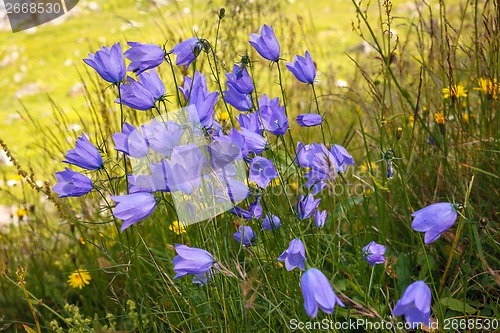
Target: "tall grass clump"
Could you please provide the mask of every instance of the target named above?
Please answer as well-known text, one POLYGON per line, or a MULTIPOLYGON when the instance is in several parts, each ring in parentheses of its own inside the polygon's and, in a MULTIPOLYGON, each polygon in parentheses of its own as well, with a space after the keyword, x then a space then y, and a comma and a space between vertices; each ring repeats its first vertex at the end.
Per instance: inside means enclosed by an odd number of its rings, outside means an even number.
POLYGON ((81 116, 82 129, 67 133, 66 115, 54 104, 54 125, 30 119, 45 148, 46 169, 56 177, 42 184, 15 159, 5 142, 0 142, 19 172, 24 202, 37 203, 18 225, 2 234, 1 288, 2 330, 80 332, 313 331, 319 329, 338 331, 464 331, 495 330, 500 326, 498 241, 499 163, 498 75, 499 57, 498 4, 471 0, 462 5, 411 3, 412 17, 402 19, 389 1, 372 4, 353 0, 353 28, 367 47, 367 54, 348 55, 356 71, 344 89, 334 88, 335 74, 316 58, 317 48, 298 49, 286 24, 258 22, 261 17, 230 0, 226 9, 218 9, 197 33, 180 37, 169 27, 158 45, 135 42, 107 45, 85 57, 86 95, 90 116, 81 116), (245 35, 236 29, 243 21, 251 26, 245 35))

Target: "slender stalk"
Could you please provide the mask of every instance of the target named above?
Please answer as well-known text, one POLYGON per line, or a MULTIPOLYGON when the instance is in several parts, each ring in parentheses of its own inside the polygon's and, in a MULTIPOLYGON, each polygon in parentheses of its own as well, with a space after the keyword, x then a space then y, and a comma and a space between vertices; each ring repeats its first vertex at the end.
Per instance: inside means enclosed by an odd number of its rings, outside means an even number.
MULTIPOLYGON (((120 106, 120 124, 121 130, 123 133, 123 129, 125 118, 123 108, 122 98, 121 91, 120 87, 121 83, 118 83, 117 86, 119 98, 120 106)), ((126 188, 126 192, 128 195, 129 191, 128 174, 128 169, 126 153, 123 153, 123 160, 125 176, 126 188)))

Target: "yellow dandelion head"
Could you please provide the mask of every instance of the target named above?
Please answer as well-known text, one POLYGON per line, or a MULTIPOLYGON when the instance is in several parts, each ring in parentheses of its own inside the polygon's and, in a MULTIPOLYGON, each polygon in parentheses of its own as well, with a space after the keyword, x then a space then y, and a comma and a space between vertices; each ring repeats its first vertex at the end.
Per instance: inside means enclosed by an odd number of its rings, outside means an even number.
POLYGON ((229 120, 230 116, 228 111, 221 111, 217 113, 216 117, 219 122, 224 122, 228 120, 229 120))
POLYGON ((179 235, 186 232, 187 231, 186 226, 178 221, 173 221, 171 225, 169 226, 169 230, 173 231, 175 234, 179 235))
POLYGON ((19 208, 16 212, 16 215, 19 220, 20 220, 24 217, 27 216, 27 210, 24 208, 23 207, 19 208))
POLYGON ((497 82, 496 78, 492 80, 488 78, 480 78, 478 81, 478 87, 474 88, 474 90, 478 90, 482 92, 486 95, 494 99, 497 99, 497 96, 500 91, 500 86, 497 82))
POLYGON ((273 178, 275 179, 271 180, 270 184, 272 187, 277 186, 281 185, 280 184, 280 179, 278 178, 273 178))
POLYGON ((442 89, 443 97, 446 99, 451 97, 454 98, 467 97, 467 90, 465 89, 463 85, 452 85, 450 86, 442 89))
POLYGON ((443 114, 438 112, 434 114, 434 119, 435 123, 441 125, 445 123, 445 118, 443 114))
POLYGON ((87 270, 83 269, 78 269, 72 273, 68 276, 68 280, 67 282, 70 287, 76 289, 82 289, 85 285, 89 285, 90 283, 91 278, 90 274, 87 270))

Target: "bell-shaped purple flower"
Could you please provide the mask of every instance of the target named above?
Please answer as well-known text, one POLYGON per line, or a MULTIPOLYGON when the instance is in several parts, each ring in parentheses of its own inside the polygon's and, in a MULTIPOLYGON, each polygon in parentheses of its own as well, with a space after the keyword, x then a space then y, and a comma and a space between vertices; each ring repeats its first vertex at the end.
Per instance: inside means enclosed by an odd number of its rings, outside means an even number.
POLYGON ((344 147, 340 145, 335 144, 331 147, 330 151, 335 157, 337 161, 340 173, 341 172, 345 172, 347 165, 351 165, 351 166, 355 165, 355 162, 353 158, 344 147))
POLYGON ((123 126, 123 131, 112 135, 113 139, 115 143, 115 150, 122 152, 132 157, 137 158, 141 158, 147 155, 149 151, 149 149, 146 141, 142 135, 137 128, 130 124, 124 121, 123 126))
POLYGON ((261 118, 258 112, 251 112, 253 113, 244 114, 240 114, 237 118, 239 122, 241 127, 245 128, 254 132, 260 135, 262 135, 263 131, 263 126, 261 120, 261 118))
POLYGON ((116 43, 110 48, 104 46, 94 54, 88 54, 88 58, 82 59, 85 63, 95 69, 100 76, 109 83, 117 84, 125 78, 126 70, 125 62, 122 53, 122 49, 120 43, 116 43))
POLYGON ((251 110, 253 105, 252 104, 251 94, 242 94, 232 86, 228 85, 227 90, 223 91, 224 96, 224 100, 235 108, 240 111, 247 112, 251 110))
POLYGON ((372 241, 362 249, 362 253, 363 259, 367 261, 371 266, 373 266, 377 264, 381 264, 385 263, 385 257, 384 255, 386 251, 386 247, 383 245, 375 243, 377 242, 372 241))
POLYGON ((231 138, 225 135, 220 135, 222 136, 215 137, 213 141, 206 147, 209 153, 210 161, 210 165, 215 168, 223 168, 237 160, 242 160, 241 149, 236 143, 232 142, 231 138))
POLYGON ((278 61, 280 56, 280 46, 276 37, 274 31, 272 27, 264 24, 261 30, 261 35, 254 33, 250 34, 250 43, 262 57, 268 60, 273 61, 278 61))
POLYGON ((160 46, 152 44, 145 44, 138 42, 129 42, 127 43, 130 47, 126 52, 125 50, 124 56, 131 61, 127 69, 132 72, 139 74, 149 69, 154 68, 160 65, 164 60, 165 56, 165 52, 160 46))
POLYGON ((253 217, 253 218, 258 219, 260 219, 262 216, 262 211, 263 211, 262 207, 260 203, 260 197, 258 196, 254 199, 256 200, 249 205, 249 210, 253 217))
POLYGON ((299 114, 296 118, 297 123, 301 126, 306 127, 311 127, 316 126, 321 124, 323 120, 322 116, 318 114, 299 114))
POLYGON ((264 157, 257 156, 252 159, 250 163, 249 172, 249 182, 255 182, 258 186, 262 188, 266 188, 272 180, 278 177, 278 175, 272 162, 264 157))
POLYGON ((250 153, 260 154, 261 153, 266 149, 267 144, 267 140, 259 134, 245 128, 241 128, 240 132, 244 139, 245 145, 245 149, 250 153))
POLYGON ((288 249, 283 252, 278 258, 279 261, 284 261, 286 269, 290 271, 297 267, 301 270, 305 270, 305 266, 304 261, 307 260, 305 256, 305 247, 303 243, 300 239, 293 239, 290 243, 288 249))
POLYGON ((269 132, 275 135, 281 135, 285 134, 288 129, 288 119, 286 115, 284 110, 284 106, 280 106, 279 98, 275 98, 271 100, 269 98, 266 94, 262 94, 264 95, 259 99, 259 111, 265 129, 269 132))
POLYGON ((301 195, 296 207, 298 217, 302 220, 310 217, 319 204, 321 199, 314 199, 313 195, 308 193, 307 197, 304 197, 304 195, 301 195))
MULTIPOLYGON (((152 175, 138 175, 130 174, 127 176, 129 187, 129 193, 145 192, 149 192, 149 193, 162 190, 161 188, 158 188, 157 183, 152 175)), ((151 167, 155 164, 153 162, 150 167, 151 167)))
POLYGON ((174 147, 176 147, 180 141, 181 138, 184 131, 179 124, 169 119, 167 122, 159 122, 154 118, 151 123, 140 126, 146 140, 149 145, 155 152, 160 153, 165 157, 169 157, 174 147))
POLYGON ((177 146, 173 148, 170 159, 163 161, 165 166, 166 182, 171 191, 181 191, 186 194, 190 194, 194 191, 199 188, 201 182, 203 169, 207 164, 206 158, 202 151, 194 144, 189 144, 187 145, 177 146))
POLYGON ((244 246, 253 246, 256 240, 256 235, 250 226, 239 226, 238 230, 233 236, 239 243, 243 243, 244 246))
POLYGON ((176 62, 176 66, 186 65, 186 69, 196 58, 202 50, 203 46, 199 38, 194 37, 186 40, 174 46, 170 52, 177 55, 176 62))
POLYGON ((234 206, 230 211, 232 214, 245 219, 247 220, 251 220, 253 217, 253 213, 249 211, 244 209, 237 206, 234 206))
POLYGON ((196 275, 205 276, 205 274, 209 274, 210 270, 215 263, 214 259, 210 253, 202 249, 190 247, 185 245, 175 244, 175 249, 177 253, 177 256, 173 258, 174 270, 176 273, 174 279, 177 279, 181 277, 189 274, 196 275))
POLYGON ((457 218, 457 213, 454 207, 451 203, 444 202, 440 202, 428 206, 413 213, 412 215, 414 219, 411 226, 414 230, 421 232, 425 232, 424 241, 425 244, 430 244, 439 238, 441 234, 450 228, 455 222, 457 218))
POLYGON ((279 217, 274 215, 268 215, 263 219, 262 224, 262 229, 260 230, 275 230, 279 228, 280 226, 280 222, 281 222, 279 217))
POLYGON ((71 197, 77 197, 82 196, 86 194, 92 190, 92 183, 91 179, 84 175, 78 172, 76 172, 68 168, 65 168, 65 171, 57 172, 55 175, 58 183, 53 186, 52 190, 59 194, 58 198, 71 197))
POLYGON ((324 226, 327 216, 327 212, 326 210, 320 211, 321 210, 316 210, 314 215, 315 225, 319 228, 325 227, 324 226))
POLYGON ((139 192, 120 196, 111 196, 111 199, 115 201, 117 204, 113 211, 113 215, 117 218, 124 220, 120 230, 123 231, 133 224, 144 219, 153 213, 156 207, 156 201, 151 193, 139 192))
POLYGON ((301 283, 301 287, 304 300, 304 305, 307 315, 313 318, 317 317, 318 308, 329 314, 332 314, 336 305, 344 307, 345 306, 342 302, 336 295, 329 281, 321 271, 315 268, 311 268, 302 274, 301 283))
MULTIPOLYGON (((215 105, 218 100, 219 92, 209 92, 206 82, 206 77, 202 75, 199 71, 196 71, 194 75, 194 80, 188 77, 184 77, 184 86, 178 88, 183 94, 187 101, 188 105, 194 105, 196 108, 196 112, 198 116, 197 122, 198 121, 206 128, 212 128, 214 125, 214 109, 215 105)), ((189 120, 195 122, 194 118, 189 120)))
POLYGON ((76 141, 75 148, 68 151, 63 162, 75 165, 88 170, 96 170, 102 167, 103 163, 102 157, 97 149, 88 139, 83 133, 76 141))
POLYGON ((240 93, 245 95, 251 94, 254 90, 254 85, 252 79, 249 74, 247 69, 235 63, 232 73, 227 73, 225 74, 227 78, 226 84, 228 87, 230 86, 240 93))
MULTIPOLYGON (((164 97, 166 93, 165 86, 154 69, 148 72, 143 72, 138 75, 138 81, 136 81, 132 78, 128 77, 129 84, 120 85, 121 101, 123 104, 135 109, 144 111, 153 108, 155 105, 156 101, 164 97)), ((115 103, 120 103, 120 99, 116 98, 115 103)))
POLYGON ((298 80, 304 83, 308 83, 312 84, 314 82, 316 75, 316 68, 314 64, 311 56, 307 50, 305 53, 305 57, 299 56, 301 55, 296 55, 293 63, 287 62, 286 66, 294 75, 298 80))
POLYGON ((405 315, 406 322, 411 324, 411 329, 417 329, 422 327, 422 323, 430 327, 430 317, 432 297, 430 287, 423 281, 416 281, 409 285, 392 311, 392 315, 396 316, 405 315))

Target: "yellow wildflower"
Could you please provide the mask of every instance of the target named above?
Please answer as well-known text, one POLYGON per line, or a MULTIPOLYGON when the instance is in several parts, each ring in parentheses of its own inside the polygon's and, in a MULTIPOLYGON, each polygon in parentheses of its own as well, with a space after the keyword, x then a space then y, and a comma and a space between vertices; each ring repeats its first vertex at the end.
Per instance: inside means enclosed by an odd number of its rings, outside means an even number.
POLYGON ((91 277, 88 271, 84 269, 77 269, 76 271, 72 273, 68 276, 68 280, 67 282, 69 286, 75 289, 80 288, 78 289, 82 289, 85 285, 89 285, 90 283, 91 277))
POLYGON ((179 235, 186 232, 186 227, 184 224, 180 223, 177 221, 173 221, 171 225, 170 224, 169 229, 178 235, 179 235))
POLYGON ((443 114, 438 112, 434 114, 434 119, 435 123, 441 125, 445 123, 445 118, 443 114))
POLYGON ((18 219, 18 220, 22 220, 26 215, 27 217, 27 210, 24 208, 23 207, 19 208, 16 212, 16 215, 18 219))
POLYGON ((478 90, 482 92, 488 96, 494 99, 497 99, 497 96, 500 91, 500 86, 497 82, 496 78, 492 80, 487 78, 486 79, 480 78, 478 82, 479 87, 472 88, 475 90, 478 90))
POLYGON ((223 122, 229 120, 230 115, 229 115, 228 111, 221 111, 217 113, 217 119, 219 122, 223 122))
POLYGON ((368 162, 365 162, 359 166, 361 172, 365 171, 369 171, 371 169, 376 169, 377 166, 375 162, 371 162, 370 165, 368 162))
POLYGON ((270 184, 272 187, 280 185, 280 179, 278 178, 273 178, 275 179, 271 180, 270 184))
POLYGON ((446 99, 450 97, 454 98, 467 97, 467 91, 464 87, 463 85, 453 85, 442 89, 443 97, 446 99))

